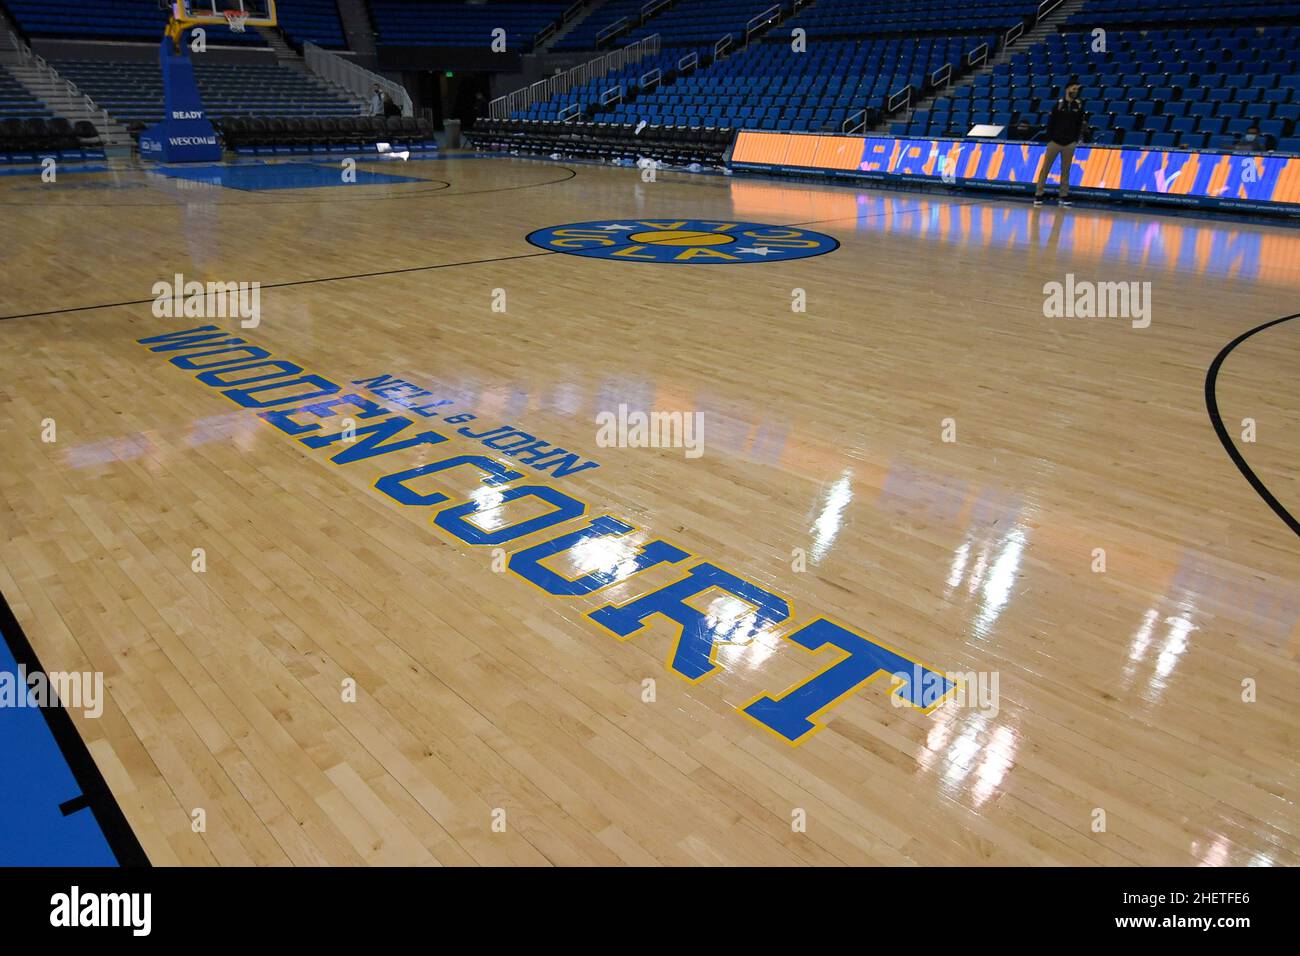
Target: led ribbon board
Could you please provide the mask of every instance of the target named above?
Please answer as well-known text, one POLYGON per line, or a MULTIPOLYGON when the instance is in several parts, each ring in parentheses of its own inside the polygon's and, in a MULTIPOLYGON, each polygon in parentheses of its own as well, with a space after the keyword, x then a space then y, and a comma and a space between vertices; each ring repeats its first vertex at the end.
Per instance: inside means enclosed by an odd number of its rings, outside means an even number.
MULTIPOLYGON (((1045 150, 1044 144, 758 132, 742 130, 733 149, 732 164, 735 168, 798 173, 817 172, 887 182, 936 181, 951 184, 1029 189, 1034 182, 1045 150)), ((1123 200, 1153 200, 1189 206, 1276 211, 1300 216, 1300 156, 1085 146, 1076 150, 1069 183, 1075 188, 1123 200)), ((1059 184, 1059 174, 1054 171, 1048 182, 1059 184)))

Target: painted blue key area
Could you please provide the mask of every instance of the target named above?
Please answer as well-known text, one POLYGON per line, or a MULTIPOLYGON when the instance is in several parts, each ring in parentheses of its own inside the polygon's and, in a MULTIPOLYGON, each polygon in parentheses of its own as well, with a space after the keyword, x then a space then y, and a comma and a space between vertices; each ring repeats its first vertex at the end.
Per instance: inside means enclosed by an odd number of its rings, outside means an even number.
MULTIPOLYGON (((91 809, 86 805, 65 816, 59 806, 82 795, 81 789, 38 707, 0 707, 0 866, 117 866, 117 861, 91 809)), ((19 668, 5 639, 9 635, 0 634, 0 672, 16 675, 19 668)))
MULTIPOLYGON (((331 187, 354 185, 343 181, 341 165, 317 165, 306 163, 278 163, 272 164, 214 165, 178 167, 159 166, 158 171, 171 178, 187 179, 245 191, 331 187)), ((414 183, 428 182, 423 179, 355 169, 355 185, 414 183)))

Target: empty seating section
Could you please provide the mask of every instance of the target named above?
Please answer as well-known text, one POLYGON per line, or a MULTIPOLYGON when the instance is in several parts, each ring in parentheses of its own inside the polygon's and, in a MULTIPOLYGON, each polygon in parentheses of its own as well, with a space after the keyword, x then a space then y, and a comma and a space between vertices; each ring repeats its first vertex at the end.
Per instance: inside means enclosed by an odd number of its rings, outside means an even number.
MULTIPOLYGON (((636 90, 641 78, 658 69, 662 72, 672 68, 677 59, 671 50, 656 57, 649 57, 593 80, 588 81, 531 108, 517 113, 517 118, 538 119, 566 119, 588 117, 603 109, 613 109, 615 105, 605 106, 602 99, 609 92, 614 103, 636 90)), ((647 94, 640 94, 643 100, 647 94)))
MULTIPOLYGON (((866 111, 888 111, 891 94, 910 86, 917 95, 932 91, 931 76, 948 64, 958 79, 926 108, 900 115, 888 130, 895 135, 963 137, 977 123, 1008 127, 1008 134, 1041 139, 1050 111, 1071 77, 1080 79, 1094 143, 1147 147, 1300 151, 1300 3, 1207 3, 1200 0, 1090 0, 1044 40, 1014 52, 1008 59, 969 76, 969 54, 985 42, 994 54, 1003 35, 1016 24, 1034 22, 1036 0, 818 0, 794 12, 791 0, 783 1, 784 22, 743 45, 745 23, 771 6, 760 0, 678 0, 619 38, 618 47, 655 32, 661 36, 663 55, 519 112, 493 129, 495 138, 519 148, 566 138, 555 120, 590 119, 577 142, 642 121, 677 134, 692 128, 839 131, 866 111), (727 32, 737 38, 736 48, 715 60, 712 45, 727 32), (698 68, 679 72, 672 68, 689 49, 700 53, 698 68), (795 53, 789 32, 796 26, 807 30, 807 49, 795 53), (658 65, 664 81, 640 87, 640 75, 658 65), (1251 127, 1259 127, 1260 140, 1241 139, 1251 127), (1104 48, 1093 30, 1105 23, 1104 48)), ((563 47, 593 46, 595 35, 624 16, 640 19, 641 5, 630 0, 610 0, 560 41, 563 47)))
POLYGON ((1249 27, 1241 26, 1215 29, 1109 29, 1104 52, 1095 50, 1092 32, 1053 35, 963 88, 958 88, 892 131, 910 135, 964 134, 974 122, 1010 126, 1022 118, 1036 131, 1041 130, 1066 81, 1077 76, 1096 144, 1230 150, 1242 144, 1241 136, 1256 125, 1268 146, 1297 152, 1296 124, 1300 117, 1300 26, 1249 27))
MULTIPOLYGON (((651 0, 609 0, 592 12, 556 41, 552 50, 596 50, 598 39, 603 33, 624 21, 629 29, 639 23, 643 8, 649 7, 651 0)), ((613 35, 618 37, 617 45, 622 45, 622 38, 628 31, 623 30, 613 35)))
POLYGON ((572 0, 537 0, 531 3, 521 2, 455 3, 420 0, 371 0, 370 5, 375 26, 382 44, 405 46, 489 47, 493 41, 493 30, 505 30, 506 48, 511 51, 527 51, 531 46, 534 38, 544 27, 560 19, 572 0))
MULTIPOLYGON (((1050 110, 1071 77, 1079 80, 1095 144, 1164 148, 1300 150, 1300 3, 1205 0, 1089 0, 1038 43, 1017 47, 1005 61, 966 77, 969 54, 985 43, 993 53, 1008 28, 1033 21, 1038 0, 817 0, 794 10, 794 0, 780 0, 782 24, 746 40, 746 28, 776 5, 772 0, 606 0, 556 40, 556 50, 594 50, 618 23, 617 47, 657 33, 662 52, 522 110, 490 127, 491 141, 524 150, 562 141, 580 155, 624 156, 655 143, 660 153, 709 161, 734 130, 835 131, 885 113, 899 91, 910 87, 916 100, 930 92, 934 73, 950 65, 957 80, 923 109, 894 116, 889 132, 909 136, 963 136, 977 123, 1005 126, 1010 135, 1042 139, 1050 110), (654 133, 644 140, 626 132, 643 120, 654 133), (806 30, 806 48, 792 49, 791 29, 806 30), (729 34, 733 46, 715 58, 715 43, 729 34), (1259 141, 1242 141, 1250 128, 1258 127, 1259 141), (699 59, 678 69, 691 52, 699 59)), ((489 48, 500 29, 508 50, 528 51, 540 30, 559 20, 573 0, 487 0, 483 2, 369 1, 381 44, 489 48)), ((309 75, 275 65, 219 65, 195 61, 207 111, 215 118, 276 117, 280 121, 353 117, 363 108, 309 75)), ((27 35, 157 41, 167 17, 154 0, 5 0, 8 9, 27 35)), ((164 109, 157 63, 64 59, 51 64, 117 118, 127 122, 153 123, 164 109)), ((278 0, 280 25, 291 42, 346 47, 335 0, 278 0)), ((0 69, 0 114, 10 141, 37 142, 22 123, 53 118, 46 107, 0 69)), ((293 143, 319 132, 334 146, 359 133, 385 135, 393 130, 366 127, 353 130, 346 121, 321 130, 256 128, 254 122, 226 124, 253 149, 279 135, 293 143)), ((253 30, 242 37, 214 25, 212 42, 263 42, 253 30)))
POLYGON ((790 25, 804 27, 810 37, 841 37, 886 34, 911 34, 933 32, 955 33, 988 31, 1000 34, 1035 14, 1038 4, 1029 0, 991 0, 977 3, 970 0, 819 0, 804 11, 790 25))
MULTIPOLYGON (((322 82, 307 74, 273 64, 246 65, 213 64, 200 61, 193 64, 205 107, 210 117, 269 115, 313 117, 355 115, 360 111, 360 105, 336 94, 322 82)), ((158 65, 152 61, 120 62, 77 60, 55 60, 50 64, 120 121, 150 123, 161 119, 164 109, 162 80, 158 65)))
MULTIPOLYGON (((84 39, 117 40, 160 40, 168 18, 167 12, 159 9, 157 0, 98 0, 88 3, 83 0, 5 0, 7 8, 22 30, 30 37, 57 36, 84 39)), ((223 23, 206 26, 208 42, 216 44, 264 45, 264 40, 254 29, 248 29, 242 34, 232 32, 223 23)))
POLYGON ((103 158, 98 135, 92 124, 82 121, 74 125, 64 118, 57 117, 39 100, 30 95, 25 89, 4 67, 0 65, 0 163, 33 162, 42 156, 53 155, 61 159, 103 158))
POLYGON ((393 150, 420 153, 437 152, 432 126, 413 117, 350 116, 306 118, 292 117, 234 117, 222 119, 216 126, 226 147, 242 154, 277 155, 327 152, 350 153, 372 149, 382 142, 393 150))
MULTIPOLYGON (((995 44, 1000 32, 977 32, 976 27, 1000 31, 1037 9, 1032 0, 999 0, 974 6, 966 0, 822 0, 801 10, 774 30, 710 64, 714 42, 727 33, 743 41, 746 23, 773 5, 763 0, 682 0, 619 40, 619 45, 658 32, 665 52, 659 63, 670 81, 647 92, 635 89, 635 77, 606 78, 515 114, 518 119, 548 120, 572 116, 575 103, 582 114, 591 115, 601 93, 622 81, 627 98, 596 114, 610 122, 645 121, 675 126, 721 126, 795 131, 840 130, 847 119, 867 110, 884 110, 892 95, 909 86, 918 92, 926 87, 930 76, 944 66, 960 67, 969 53, 982 43, 995 44), (705 67, 676 78, 667 72, 690 49, 701 53, 705 67), (807 48, 796 53, 790 39, 795 26, 807 29, 807 48), (915 35, 950 21, 958 25, 957 35, 915 35)), ((793 4, 786 0, 782 10, 791 12, 793 4)))
POLYGON ((774 5, 775 0, 680 0, 676 5, 657 14, 622 37, 618 44, 629 43, 653 34, 660 35, 662 47, 692 47, 711 50, 716 42, 725 35, 730 34, 735 42, 743 40, 747 23, 774 5))
MULTIPOLYGON (((744 39, 747 22, 774 6, 771 0, 679 0, 675 5, 655 8, 654 13, 641 23, 641 10, 650 8, 646 0, 609 0, 558 42, 557 48, 594 48, 598 33, 626 16, 638 24, 620 36, 614 46, 622 47, 656 34, 660 37, 661 53, 657 59, 645 59, 617 73, 609 74, 524 111, 515 113, 515 118, 540 120, 591 114, 604 106, 601 98, 607 91, 618 88, 624 97, 636 94, 639 79, 657 69, 667 76, 682 58, 693 52, 710 57, 716 43, 729 33, 737 44, 744 39)), ((672 102, 661 97, 677 95, 680 82, 652 94, 641 94, 638 103, 656 107, 672 102)), ((613 120, 621 122, 638 111, 628 106, 618 106, 617 101, 608 107, 614 111, 613 120)), ((666 110, 655 109, 656 117, 666 115, 666 110)), ((696 125, 705 125, 698 115, 696 125)))
POLYGON ((615 122, 639 119, 676 125, 724 126, 790 131, 840 131, 848 117, 866 108, 883 110, 892 94, 909 85, 921 88, 929 75, 946 63, 957 63, 981 38, 945 37, 851 41, 819 41, 802 53, 793 52, 787 38, 757 43, 699 73, 680 78, 676 82, 600 115, 615 122))
POLYGON ((93 125, 85 120, 73 124, 65 118, 58 117, 48 118, 31 117, 24 119, 9 117, 0 119, 0 164, 19 164, 36 162, 45 157, 55 157, 62 160, 104 159, 104 154, 99 136, 93 125))
POLYGON ((323 47, 336 48, 345 48, 347 44, 335 0, 276 0, 277 20, 282 31, 291 42, 300 47, 302 43, 309 41, 323 47))
POLYGON ((473 142, 486 148, 513 152, 558 153, 563 155, 629 162, 645 157, 676 164, 696 163, 718 165, 734 138, 734 130, 719 128, 679 129, 652 124, 643 126, 628 123, 495 120, 487 119, 479 122, 470 133, 473 142))
POLYGON ((34 97, 0 65, 0 119, 13 118, 19 119, 36 118, 47 118, 53 115, 43 102, 34 97))
POLYGON ((1264 23, 1286 17, 1295 17, 1297 12, 1294 0, 1276 0, 1264 4, 1238 0, 1117 0, 1092 0, 1068 19, 1068 27, 1074 29, 1102 27, 1124 24, 1167 28, 1180 25, 1204 21, 1220 23, 1234 21, 1256 21, 1264 23))

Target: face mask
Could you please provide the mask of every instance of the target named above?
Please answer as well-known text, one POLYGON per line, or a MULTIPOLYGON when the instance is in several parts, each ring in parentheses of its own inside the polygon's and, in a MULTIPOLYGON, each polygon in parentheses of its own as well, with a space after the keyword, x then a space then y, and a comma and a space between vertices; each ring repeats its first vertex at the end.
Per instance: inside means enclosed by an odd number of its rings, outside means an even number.
POLYGON ((1247 141, 1255 141, 1257 138, 1256 134, 1251 134, 1247 133, 1244 138, 1247 141))

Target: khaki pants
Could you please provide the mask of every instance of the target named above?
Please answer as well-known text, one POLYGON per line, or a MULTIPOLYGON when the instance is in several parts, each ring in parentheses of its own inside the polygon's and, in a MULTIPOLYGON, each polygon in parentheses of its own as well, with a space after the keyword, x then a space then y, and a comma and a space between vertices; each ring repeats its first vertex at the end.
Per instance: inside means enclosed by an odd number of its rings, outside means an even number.
POLYGON ((1047 179, 1058 155, 1061 157, 1060 190, 1060 196, 1065 197, 1069 196, 1069 176, 1073 161, 1075 149, 1075 144, 1063 146, 1054 142, 1048 142, 1036 184, 1036 196, 1043 196, 1047 179))

